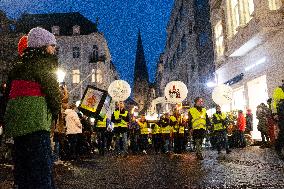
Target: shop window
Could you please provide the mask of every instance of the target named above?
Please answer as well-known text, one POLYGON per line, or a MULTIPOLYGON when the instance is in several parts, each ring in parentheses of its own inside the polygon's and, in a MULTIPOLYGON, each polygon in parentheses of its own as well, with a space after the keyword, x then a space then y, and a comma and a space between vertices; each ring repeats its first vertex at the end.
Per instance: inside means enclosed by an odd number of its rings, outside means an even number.
POLYGON ((268 0, 269 4, 269 9, 272 10, 276 10, 280 9, 282 5, 282 1, 280 0, 268 0))

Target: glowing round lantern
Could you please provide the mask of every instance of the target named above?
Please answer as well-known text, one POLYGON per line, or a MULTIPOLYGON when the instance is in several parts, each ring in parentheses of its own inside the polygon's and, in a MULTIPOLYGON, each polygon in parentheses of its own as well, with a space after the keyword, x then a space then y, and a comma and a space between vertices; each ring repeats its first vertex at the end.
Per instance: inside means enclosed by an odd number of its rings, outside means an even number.
POLYGON ((123 80, 116 80, 112 82, 108 88, 108 92, 110 96, 111 96, 114 101, 123 101, 127 99, 130 95, 131 91, 130 85, 125 81, 123 80))
POLYGON ((216 86, 213 91, 212 94, 212 98, 215 103, 219 105, 222 105, 231 103, 233 96, 233 91, 231 87, 227 85, 223 84, 216 86))
POLYGON ((179 81, 172 81, 168 83, 165 88, 165 96, 167 99, 167 101, 174 103, 181 103, 187 96, 188 90, 186 86, 183 82, 179 81))

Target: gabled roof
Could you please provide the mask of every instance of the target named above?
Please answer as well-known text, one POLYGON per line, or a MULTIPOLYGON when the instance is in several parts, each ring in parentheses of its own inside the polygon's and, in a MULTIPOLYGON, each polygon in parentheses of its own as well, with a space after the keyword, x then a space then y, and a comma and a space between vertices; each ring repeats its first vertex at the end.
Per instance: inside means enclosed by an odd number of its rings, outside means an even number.
POLYGON ((58 26, 60 27, 60 31, 59 35, 64 36, 69 36, 73 34, 73 29, 72 27, 76 25, 80 26, 80 35, 86 35, 98 31, 97 29, 97 25, 91 21, 86 18, 78 12, 74 12, 70 13, 62 13, 40 14, 23 14, 16 24, 16 28, 17 32, 19 32, 28 33, 30 29, 31 29, 38 26, 42 27, 50 31, 52 26, 58 26))

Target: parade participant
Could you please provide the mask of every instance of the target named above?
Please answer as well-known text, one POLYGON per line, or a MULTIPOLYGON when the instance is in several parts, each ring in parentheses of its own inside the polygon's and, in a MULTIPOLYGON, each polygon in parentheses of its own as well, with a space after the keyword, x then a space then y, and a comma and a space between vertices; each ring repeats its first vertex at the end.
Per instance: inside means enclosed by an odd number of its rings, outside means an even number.
POLYGON ((61 95, 61 110, 58 116, 58 118, 55 124, 54 125, 53 132, 53 136, 54 148, 53 153, 55 164, 59 164, 62 162, 59 160, 66 158, 67 153, 66 155, 67 150, 66 149, 66 145, 64 145, 65 140, 66 142, 66 136, 65 138, 66 132, 65 116, 64 111, 67 109, 68 105, 69 96, 66 84, 65 83, 61 83, 60 87, 61 95))
POLYGON ((14 168, 15 184, 20 188, 44 188, 49 189, 54 187, 52 172, 52 158, 50 140, 50 130, 52 120, 56 120, 60 109, 60 92, 55 72, 58 66, 58 62, 55 53, 56 40, 54 35, 45 29, 37 27, 30 30, 28 34, 28 46, 24 51, 21 62, 13 68, 8 77, 7 87, 9 95, 5 115, 5 134, 9 137, 14 137, 14 168))
POLYGON ((281 159, 284 159, 284 157, 282 153, 281 153, 284 146, 284 80, 282 80, 282 85, 276 88, 275 89, 273 93, 273 103, 274 113, 276 113, 275 118, 278 122, 278 126, 279 130, 278 136, 275 145, 275 149, 277 153, 281 159))
POLYGON ((162 137, 163 143, 162 142, 163 146, 163 150, 161 150, 165 153, 169 153, 171 149, 170 146, 170 135, 171 131, 170 122, 170 117, 169 113, 165 113, 161 118, 159 123, 161 126, 162 137))
POLYGON ((173 134, 174 152, 178 154, 180 154, 182 152, 184 135, 184 126, 182 120, 182 118, 180 114, 177 109, 175 109, 173 114, 174 115, 170 116, 170 124, 172 127, 173 134))
POLYGON ((229 149, 227 133, 227 126, 226 128, 227 123, 227 119, 226 114, 221 112, 221 108, 218 104, 216 107, 216 113, 213 114, 213 118, 212 118, 214 133, 216 137, 217 141, 216 142, 218 154, 222 153, 221 152, 221 149, 223 145, 223 141, 224 142, 225 150, 226 148, 226 152, 228 155, 231 151, 229 149))
POLYGON ((130 148, 133 154, 134 154, 138 153, 139 147, 138 145, 139 143, 140 129, 135 116, 133 116, 131 122, 129 126, 129 130, 130 144, 130 148))
POLYGON ((127 136, 129 117, 129 112, 125 109, 124 102, 119 102, 117 103, 116 104, 116 108, 112 115, 111 120, 114 124, 114 131, 113 129, 115 140, 116 138, 116 149, 118 153, 118 155, 122 154, 123 155, 127 155, 127 136))
POLYGON ((244 138, 244 133, 246 126, 246 120, 243 114, 243 112, 244 111, 240 110, 238 112, 237 124, 238 132, 238 141, 237 143, 238 147, 244 148, 246 145, 245 136, 244 138))
POLYGON ((77 108, 75 104, 70 104, 66 110, 63 112, 67 115, 65 116, 66 126, 66 132, 69 144, 70 144, 69 154, 70 156, 68 157, 72 160, 77 159, 79 158, 79 154, 78 149, 79 149, 78 142, 79 137, 82 132, 82 125, 79 117, 75 110, 77 108))
POLYGON ((146 120, 145 115, 142 115, 140 119, 137 119, 137 122, 140 128, 140 136, 139 138, 140 150, 142 150, 143 154, 147 154, 148 144, 148 139, 149 133, 148 124, 146 120))
POLYGON ((105 153, 106 134, 107 126, 107 116, 105 115, 100 114, 97 119, 96 126, 95 130, 97 133, 98 144, 99 154, 103 156, 105 153))
POLYGON ((159 124, 160 123, 152 123, 152 136, 154 148, 156 154, 157 154, 161 151, 162 143, 162 137, 161 128, 159 124))
POLYGON ((189 127, 192 131, 193 139, 195 141, 196 153, 197 159, 202 160, 203 160, 202 149, 202 143, 205 137, 207 126, 210 126, 211 124, 206 112, 206 110, 203 106, 203 100, 201 97, 197 97, 194 101, 194 107, 193 107, 189 109, 188 118, 189 127))
POLYGON ((264 148, 269 144, 269 137, 267 121, 267 116, 269 112, 269 110, 267 106, 263 103, 261 103, 261 104, 257 106, 256 114, 256 118, 260 121, 258 121, 257 129, 261 132, 262 143, 263 144, 259 147, 264 148))

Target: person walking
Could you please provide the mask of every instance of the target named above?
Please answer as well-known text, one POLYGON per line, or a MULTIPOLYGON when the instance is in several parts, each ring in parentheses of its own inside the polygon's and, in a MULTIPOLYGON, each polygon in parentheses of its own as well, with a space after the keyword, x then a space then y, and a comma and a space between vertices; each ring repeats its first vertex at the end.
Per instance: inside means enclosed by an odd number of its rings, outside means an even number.
POLYGON ((75 104, 71 103, 65 111, 66 129, 66 133, 69 144, 69 158, 72 160, 77 160, 79 157, 78 148, 79 150, 78 142, 79 134, 83 133, 82 132, 82 125, 79 117, 75 110, 77 108, 75 104))
POLYGON ((113 129, 115 140, 116 138, 116 149, 118 153, 118 155, 122 155, 121 154, 125 156, 127 155, 127 136, 129 117, 129 113, 125 108, 124 102, 121 101, 121 102, 116 103, 116 108, 112 115, 111 120, 114 124, 114 131, 113 129))
POLYGON ((238 139, 237 146, 243 148, 246 146, 246 142, 245 139, 244 134, 246 126, 246 120, 243 114, 243 112, 244 111, 240 110, 238 112, 237 124, 238 132, 238 139))
POLYGON ((213 118, 212 118, 214 133, 216 137, 217 141, 216 140, 217 145, 216 143, 218 154, 222 153, 221 152, 222 146, 225 146, 226 152, 228 154, 231 152, 229 148, 227 132, 227 126, 226 128, 227 123, 227 119, 226 114, 221 112, 221 108, 218 104, 216 107, 216 113, 213 114, 213 118))
POLYGON ((273 93, 273 109, 275 114, 275 118, 278 122, 278 126, 279 130, 277 139, 275 143, 275 149, 277 153, 282 160, 284 160, 284 156, 282 153, 282 152, 284 145, 284 80, 282 80, 282 85, 276 88, 275 89, 273 93))
POLYGON ((202 149, 202 144, 206 134, 207 125, 208 126, 212 125, 207 115, 206 110, 203 106, 203 100, 201 97, 197 97, 194 101, 194 107, 193 107, 189 109, 188 118, 189 127, 192 131, 192 134, 194 142, 195 142, 196 156, 198 160, 203 160, 202 149))
POLYGON ((261 133, 262 143, 260 147, 263 148, 264 148, 268 145, 270 140, 269 139, 268 127, 267 122, 268 109, 266 105, 263 103, 261 103, 261 104, 257 106, 256 115, 256 117, 259 121, 258 122, 257 128, 261 133))
POLYGON ((59 86, 57 81, 55 72, 58 66, 58 62, 55 54, 56 40, 54 35, 41 27, 37 27, 30 30, 28 34, 28 47, 25 49, 20 63, 13 68, 8 77, 7 90, 9 95, 4 118, 5 122, 5 134, 9 137, 14 137, 14 153, 13 157, 15 166, 14 169, 15 184, 19 188, 40 188, 49 189, 54 188, 52 169, 52 156, 50 138, 50 131, 53 119, 55 121, 60 111, 61 102, 59 86))

